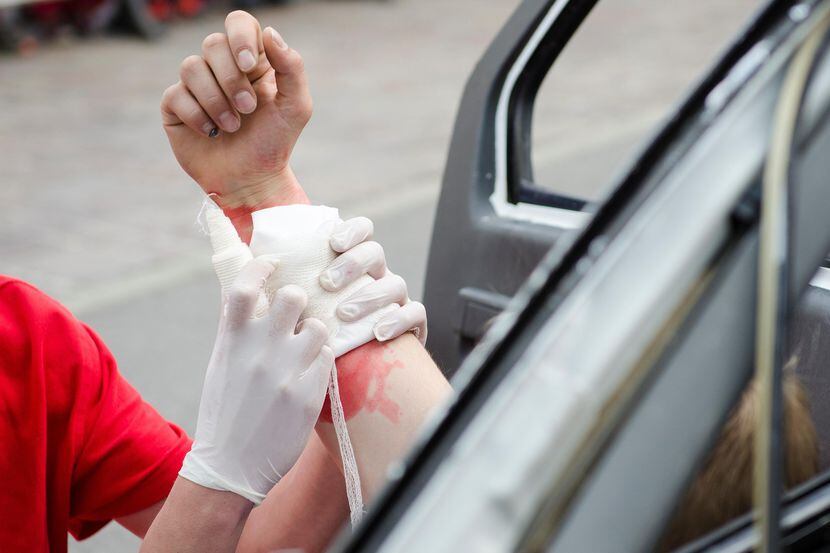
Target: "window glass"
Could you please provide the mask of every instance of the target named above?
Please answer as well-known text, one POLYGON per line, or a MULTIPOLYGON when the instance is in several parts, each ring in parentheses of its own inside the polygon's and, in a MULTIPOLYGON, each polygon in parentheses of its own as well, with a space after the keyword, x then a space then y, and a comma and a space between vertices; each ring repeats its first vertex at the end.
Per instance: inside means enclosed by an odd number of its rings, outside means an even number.
POLYGON ((654 129, 656 125, 703 75, 761 4, 761 0, 600 0, 555 62, 542 84, 534 106, 532 141, 533 186, 542 190, 590 200, 600 200, 611 180, 654 129))

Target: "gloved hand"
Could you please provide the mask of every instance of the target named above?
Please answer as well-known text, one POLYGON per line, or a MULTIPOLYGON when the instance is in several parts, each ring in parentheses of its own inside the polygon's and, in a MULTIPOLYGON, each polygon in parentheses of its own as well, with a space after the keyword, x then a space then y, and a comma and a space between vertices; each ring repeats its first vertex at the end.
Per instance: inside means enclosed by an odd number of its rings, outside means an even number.
POLYGON ((277 290, 265 316, 253 319, 255 307, 263 292, 263 285, 279 263, 263 255, 247 263, 223 299, 223 310, 216 342, 205 378, 193 447, 185 458, 180 475, 195 483, 209 488, 234 492, 258 505, 273 486, 294 464, 305 447, 323 404, 334 356, 326 344, 328 332, 324 324, 316 319, 305 319, 296 331, 299 317, 307 302, 305 293, 297 286, 287 286, 277 290))
POLYGON ((373 328, 375 337, 382 342, 396 338, 409 331, 413 331, 421 343, 425 344, 427 333, 426 311, 422 303, 410 300, 405 280, 387 269, 384 249, 378 242, 370 241, 374 230, 372 221, 364 217, 356 217, 340 223, 335 229, 329 244, 335 252, 341 253, 320 277, 321 287, 331 292, 338 292, 364 274, 374 277, 375 281, 366 285, 340 303, 336 311, 337 317, 346 322, 356 321, 393 302, 401 306, 379 320, 373 328))
MULTIPOLYGON (((373 333, 379 341, 391 340, 411 330, 424 344, 427 336, 426 313, 423 304, 409 300, 405 280, 387 270, 384 251, 378 243, 369 241, 373 233, 373 223, 365 217, 358 217, 336 224, 331 236, 330 245, 334 251, 341 253, 320 276, 320 287, 332 292, 340 291, 362 276, 368 274, 376 279, 360 289, 341 303, 336 311, 337 317, 346 322, 356 321, 390 304, 397 304, 401 306, 379 319, 373 328, 373 333)), ((213 263, 224 294, 242 265, 252 258, 249 248, 242 242, 228 219, 216 208, 208 210, 206 217, 214 250, 213 263)), ((257 312, 265 311, 265 303, 261 298, 257 312)))

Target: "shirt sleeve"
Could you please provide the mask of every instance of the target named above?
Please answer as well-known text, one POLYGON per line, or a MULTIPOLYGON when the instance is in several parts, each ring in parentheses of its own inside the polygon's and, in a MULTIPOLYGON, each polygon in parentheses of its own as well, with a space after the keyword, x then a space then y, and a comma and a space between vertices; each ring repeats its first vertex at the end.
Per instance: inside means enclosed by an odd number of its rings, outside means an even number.
POLYGON ((118 372, 114 358, 102 341, 91 329, 78 322, 85 346, 85 369, 78 386, 79 404, 77 427, 78 451, 72 478, 69 530, 77 540, 92 534, 113 519, 138 512, 166 498, 176 478, 191 442, 182 429, 164 419, 118 372))

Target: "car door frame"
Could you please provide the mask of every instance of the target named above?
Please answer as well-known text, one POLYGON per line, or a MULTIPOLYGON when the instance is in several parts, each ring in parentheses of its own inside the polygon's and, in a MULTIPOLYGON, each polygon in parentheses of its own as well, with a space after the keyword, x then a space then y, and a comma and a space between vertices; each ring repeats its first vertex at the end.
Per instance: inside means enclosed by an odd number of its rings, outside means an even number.
POLYGON ((523 157, 517 153, 528 145, 530 116, 536 91, 528 76, 532 73, 538 76, 547 57, 549 66, 597 0, 525 0, 510 17, 476 66, 465 88, 452 135, 431 242, 424 301, 431 314, 431 336, 427 347, 446 375, 451 377, 466 354, 484 333, 490 320, 497 315, 555 241, 588 222, 592 206, 578 199, 552 194, 538 194, 532 198, 514 194, 514 180, 524 178, 523 173, 507 170, 523 157), (527 121, 519 130, 507 122, 518 113, 527 121), (540 44, 544 50, 544 57, 539 54, 540 44), (509 271, 504 271, 505 263, 510 263, 509 271))

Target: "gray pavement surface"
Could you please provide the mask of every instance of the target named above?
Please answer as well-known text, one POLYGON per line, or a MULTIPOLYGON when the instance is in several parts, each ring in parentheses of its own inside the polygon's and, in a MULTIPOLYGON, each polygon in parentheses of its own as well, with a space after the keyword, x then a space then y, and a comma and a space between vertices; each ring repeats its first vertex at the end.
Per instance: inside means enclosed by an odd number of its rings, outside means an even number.
MULTIPOLYGON (((0 272, 30 281, 69 306, 105 338, 126 376, 160 412, 192 432, 203 374, 216 328, 218 299, 209 264, 209 244, 194 222, 202 200, 196 185, 178 168, 159 125, 158 104, 162 91, 176 80, 179 60, 198 51, 203 36, 222 29, 223 13, 219 10, 197 20, 178 24, 158 43, 113 37, 48 45, 32 59, 0 58, 0 184, 0 272)), ((519 0, 309 1, 255 10, 254 14, 277 29, 305 58, 315 101, 315 113, 295 152, 293 167, 314 201, 340 207, 346 215, 360 214, 372 217, 392 268, 406 278, 413 298, 421 297, 433 215, 452 125, 464 83, 482 52, 519 0)), ((665 10, 662 0, 604 0, 607 7, 553 72, 563 78, 546 83, 540 95, 534 158, 543 185, 598 198, 603 182, 702 70, 758 0, 684 0, 665 10), (608 54, 629 47, 623 59, 608 54)), ((96 536, 69 548, 75 553, 137 550, 138 540, 113 523, 96 536)))

